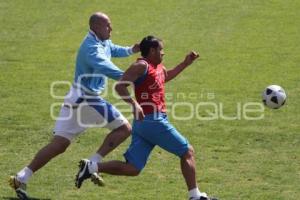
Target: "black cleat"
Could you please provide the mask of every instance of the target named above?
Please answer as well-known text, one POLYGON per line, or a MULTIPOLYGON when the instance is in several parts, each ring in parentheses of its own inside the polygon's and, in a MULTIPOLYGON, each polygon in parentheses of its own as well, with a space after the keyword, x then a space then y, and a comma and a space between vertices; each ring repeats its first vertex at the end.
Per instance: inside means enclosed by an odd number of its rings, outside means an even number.
POLYGON ((76 176, 75 181, 75 186, 78 188, 80 188, 84 180, 85 180, 91 177, 92 174, 89 171, 88 167, 91 162, 92 161, 90 161, 86 159, 82 159, 79 163, 79 170, 76 176))
POLYGON ((202 193, 206 196, 197 197, 199 198, 192 197, 188 200, 218 200, 218 199, 213 197, 209 197, 205 194, 207 193, 202 193))

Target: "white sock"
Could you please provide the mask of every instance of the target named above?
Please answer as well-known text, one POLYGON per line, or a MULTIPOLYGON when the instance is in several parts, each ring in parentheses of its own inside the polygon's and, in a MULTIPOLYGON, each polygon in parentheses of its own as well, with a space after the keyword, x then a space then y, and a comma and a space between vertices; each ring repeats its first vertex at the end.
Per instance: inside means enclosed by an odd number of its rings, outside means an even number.
POLYGON ((27 183, 29 179, 33 174, 32 170, 27 167, 23 168, 20 172, 17 173, 17 180, 23 183, 27 183))
POLYGON ((89 160, 93 162, 101 162, 103 158, 100 154, 96 153, 90 157, 89 160))
POLYGON ((192 198, 198 198, 202 196, 203 196, 201 192, 199 191, 198 187, 195 188, 189 191, 189 197, 192 198))
POLYGON ((98 172, 98 166, 97 162, 92 162, 88 165, 88 169, 91 174, 98 172))

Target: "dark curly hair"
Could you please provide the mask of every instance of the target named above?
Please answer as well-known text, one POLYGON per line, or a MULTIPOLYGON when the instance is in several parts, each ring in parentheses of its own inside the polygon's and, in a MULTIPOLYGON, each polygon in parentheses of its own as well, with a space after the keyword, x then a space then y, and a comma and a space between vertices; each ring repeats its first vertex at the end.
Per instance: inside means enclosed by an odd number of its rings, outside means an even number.
POLYGON ((142 41, 140 43, 140 48, 141 54, 144 58, 145 57, 149 54, 150 48, 156 48, 160 45, 159 44, 162 40, 151 35, 149 35, 142 39, 142 41))

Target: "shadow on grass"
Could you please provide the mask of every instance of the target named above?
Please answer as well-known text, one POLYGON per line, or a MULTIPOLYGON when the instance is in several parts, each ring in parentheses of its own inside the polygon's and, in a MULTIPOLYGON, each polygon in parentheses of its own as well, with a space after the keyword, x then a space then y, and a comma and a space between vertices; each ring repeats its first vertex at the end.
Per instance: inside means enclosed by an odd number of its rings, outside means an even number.
MULTIPOLYGON (((1 197, 5 200, 19 200, 19 198, 13 197, 1 197)), ((38 198, 37 198, 30 198, 30 200, 52 200, 47 198, 46 199, 38 198)))

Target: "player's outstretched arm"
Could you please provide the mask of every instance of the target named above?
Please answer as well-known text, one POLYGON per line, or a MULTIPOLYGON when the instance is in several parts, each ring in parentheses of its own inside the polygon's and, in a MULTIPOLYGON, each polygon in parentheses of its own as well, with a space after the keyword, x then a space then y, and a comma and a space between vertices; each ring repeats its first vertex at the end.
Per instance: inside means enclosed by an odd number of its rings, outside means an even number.
POLYGON ((199 54, 194 51, 191 51, 191 52, 187 54, 184 60, 185 61, 183 61, 175 67, 169 70, 166 70, 166 77, 165 82, 167 82, 171 80, 177 76, 180 73, 187 67, 193 63, 198 57, 199 59, 199 54))
POLYGON ((144 114, 142 109, 141 107, 134 98, 132 98, 127 88, 130 84, 134 86, 134 82, 141 76, 144 74, 147 68, 147 65, 143 63, 136 62, 130 66, 116 85, 115 89, 122 99, 123 100, 131 105, 133 109, 133 112, 135 119, 140 120, 144 119, 144 114))

